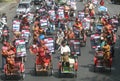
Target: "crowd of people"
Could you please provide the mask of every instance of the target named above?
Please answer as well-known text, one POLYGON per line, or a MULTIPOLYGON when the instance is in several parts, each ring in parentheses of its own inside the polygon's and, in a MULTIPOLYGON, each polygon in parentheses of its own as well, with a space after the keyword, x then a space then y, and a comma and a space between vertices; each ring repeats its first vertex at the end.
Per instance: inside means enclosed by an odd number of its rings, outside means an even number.
MULTIPOLYGON (((57 49, 61 51, 61 61, 67 62, 68 66, 69 64, 68 59, 71 53, 70 53, 71 51, 69 45, 67 45, 67 40, 73 39, 77 39, 78 38, 74 30, 73 29, 74 26, 83 38, 85 33, 82 21, 78 16, 75 17, 75 21, 72 22, 74 22, 73 26, 70 27, 69 24, 71 24, 70 17, 71 19, 70 12, 70 8, 72 8, 68 6, 67 5, 63 6, 61 5, 62 6, 64 11, 64 15, 66 19, 59 19, 58 14, 55 16, 56 18, 54 23, 56 23, 56 29, 58 29, 57 34, 56 32, 57 39, 55 39, 56 45, 58 45, 59 48, 57 49), (66 10, 66 6, 69 8, 67 9, 66 10), (68 12, 70 13, 66 13, 66 11, 68 12)), ((31 53, 36 55, 36 64, 39 65, 39 64, 42 65, 42 69, 40 70, 47 70, 47 66, 50 65, 51 61, 51 56, 50 52, 48 48, 45 44, 44 38, 48 35, 46 35, 46 30, 43 30, 45 29, 41 27, 40 19, 44 18, 50 21, 50 19, 49 15, 44 14, 40 16, 38 12, 36 11, 34 15, 32 31, 33 35, 33 41, 32 45, 31 45, 29 50, 31 53)), ((111 19, 109 15, 102 15, 104 16, 99 16, 99 18, 97 22, 93 21, 96 23, 99 23, 103 26, 101 34, 100 32, 101 40, 100 46, 103 50, 104 54, 104 59, 110 59, 112 53, 113 54, 114 54, 114 48, 113 50, 114 45, 116 42, 116 35, 114 31, 113 32, 114 28, 113 21, 111 20, 118 20, 116 16, 115 16, 112 18, 111 19), (112 49, 112 52, 111 51, 112 49)), ((1 51, 2 57, 2 69, 4 69, 4 65, 7 63, 9 65, 10 69, 9 72, 11 72, 15 65, 15 57, 16 53, 15 40, 20 39, 21 37, 21 32, 14 32, 14 37, 12 41, 12 43, 6 42, 4 42, 2 49, 2 53, 1 51), (5 61, 6 63, 4 63, 5 61)), ((82 10, 84 13, 84 18, 89 18, 92 20, 93 18, 96 19, 95 7, 93 3, 90 1, 89 1, 84 5, 84 9, 82 10)), ((19 15, 15 17, 17 19, 21 21, 20 30, 25 29, 29 29, 30 31, 30 26, 31 26, 27 18, 29 17, 24 13, 20 13, 19 15)), ((51 9, 54 6, 48 5, 49 9, 45 7, 47 6, 45 5, 41 5, 43 6, 41 7, 46 9, 47 10, 51 9)), ((60 7, 56 5, 58 4, 54 4, 55 12, 60 7)), ((104 6, 104 0, 101 0, 100 3, 101 6, 104 6)), ((4 15, 3 15, 3 16, 7 17, 4 15)), ((92 24, 92 22, 89 23, 92 24)), ((63 65, 64 67, 64 62, 63 65)), ((95 27, 94 28, 95 30, 95 27)))

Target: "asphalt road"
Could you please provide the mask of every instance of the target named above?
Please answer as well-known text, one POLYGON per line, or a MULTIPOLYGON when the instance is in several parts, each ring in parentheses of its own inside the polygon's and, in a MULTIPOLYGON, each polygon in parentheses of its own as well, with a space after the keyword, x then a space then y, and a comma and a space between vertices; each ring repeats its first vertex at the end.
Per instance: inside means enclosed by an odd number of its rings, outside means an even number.
MULTIPOLYGON (((59 54, 54 54, 53 57, 53 68, 54 72, 53 76, 47 77, 49 76, 35 76, 33 71, 34 69, 34 65, 35 59, 34 55, 33 55, 28 52, 27 60, 25 66, 26 70, 25 72, 26 76, 24 81, 49 81, 47 80, 52 81, 120 81, 120 71, 119 66, 120 68, 120 62, 119 64, 120 58, 119 60, 120 56, 119 54, 120 52, 120 48, 116 48, 115 51, 115 56, 113 62, 112 71, 111 73, 107 71, 102 71, 102 72, 100 71, 95 73, 92 71, 93 59, 94 54, 93 53, 91 50, 90 41, 88 36, 87 40, 87 44, 86 47, 82 47, 81 49, 81 53, 82 53, 80 57, 78 59, 79 64, 78 77, 76 78, 72 78, 72 77, 68 75, 67 77, 58 78, 57 73, 57 71, 58 67, 57 69, 58 57, 57 59, 58 55, 59 54)), ((16 4, 17 3, 12 3, 8 5, 2 9, 0 9, 1 12, 6 12, 8 17, 8 25, 10 28, 11 30, 12 26, 12 20, 15 14, 16 4)), ((120 5, 116 5, 112 4, 109 3, 109 0, 105 0, 105 6, 109 9, 109 13, 112 15, 117 14, 119 13, 120 5)), ((83 2, 78 2, 77 5, 78 10, 84 9, 83 8, 83 2)), ((2 81, 3 77, 3 73, 0 72, 1 77, 0 81, 2 81)), ((120 39, 118 39, 116 45, 117 47, 119 43, 120 45, 120 39)), ((120 34, 120 30, 118 29, 117 35, 120 34)), ((11 39, 9 40, 12 40, 12 35, 11 33, 11 39)), ((1 59, 0 61, 0 68, 1 66, 1 59)), ((2 5, 1 2, 0 4, 2 5)), ((1 48, 1 43, 0 46, 1 48)), ((11 81, 13 81, 12 79, 11 81)))

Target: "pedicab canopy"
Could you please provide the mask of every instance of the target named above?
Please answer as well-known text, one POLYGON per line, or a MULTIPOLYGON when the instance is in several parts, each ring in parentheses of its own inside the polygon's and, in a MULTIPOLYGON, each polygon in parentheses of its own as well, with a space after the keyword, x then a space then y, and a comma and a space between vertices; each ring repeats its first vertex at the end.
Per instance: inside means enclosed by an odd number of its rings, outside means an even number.
POLYGON ((49 10, 48 12, 51 20, 55 20, 56 17, 55 10, 49 10))
POLYGON ((58 9, 58 18, 60 19, 64 19, 65 15, 64 17, 64 10, 62 9, 58 9))
POLYGON ((70 39, 72 40, 68 40, 70 41, 68 42, 70 46, 71 52, 73 54, 80 55, 81 54, 80 47, 80 43, 79 39, 70 39))
POLYGON ((21 24, 20 20, 13 20, 13 24, 12 22, 13 26, 13 31, 15 32, 16 31, 20 31, 20 22, 21 24))
POLYGON ((95 48, 100 45, 100 41, 101 37, 99 34, 95 34, 91 35, 91 36, 90 40, 91 38, 91 44, 92 48, 95 48))
POLYGON ((22 30, 21 33, 22 38, 26 39, 25 40, 25 42, 28 42, 29 40, 30 34, 30 30, 22 30))
POLYGON ((91 22, 90 18, 84 18, 83 22, 82 22, 84 29, 90 29, 91 25, 90 20, 91 22))
POLYGON ((44 39, 45 43, 45 44, 48 48, 51 53, 55 52, 54 51, 54 41, 53 37, 48 37, 44 39))
POLYGON ((26 56, 27 52, 26 54, 26 45, 25 41, 21 39, 22 40, 16 40, 15 42, 17 54, 17 58, 18 57, 26 56))
POLYGON ((48 20, 46 19, 40 19, 40 23, 41 27, 49 26, 48 25, 48 20))

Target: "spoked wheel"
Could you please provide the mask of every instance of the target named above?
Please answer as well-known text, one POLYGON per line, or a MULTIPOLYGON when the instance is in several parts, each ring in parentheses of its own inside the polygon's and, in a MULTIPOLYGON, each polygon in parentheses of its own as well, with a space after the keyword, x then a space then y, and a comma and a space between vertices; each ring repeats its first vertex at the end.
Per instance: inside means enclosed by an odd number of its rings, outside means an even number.
POLYGON ((21 73, 21 80, 24 80, 25 76, 25 73, 21 73))
POLYGON ((37 76, 36 65, 35 63, 34 68, 34 75, 37 76))
POLYGON ((53 68, 49 69, 48 74, 48 76, 52 76, 53 74, 53 69, 51 69, 53 68))
POLYGON ((8 77, 5 73, 4 77, 4 81, 7 81, 8 77))
POLYGON ((51 64, 50 67, 48 71, 48 76, 52 76, 53 74, 53 66, 51 64))
POLYGON ((61 78, 61 70, 59 68, 58 73, 58 77, 61 78))
POLYGON ((96 65, 94 63, 93 67, 93 71, 96 72, 96 65))
POLYGON ((77 71, 75 71, 74 76, 74 78, 77 78, 77 71))

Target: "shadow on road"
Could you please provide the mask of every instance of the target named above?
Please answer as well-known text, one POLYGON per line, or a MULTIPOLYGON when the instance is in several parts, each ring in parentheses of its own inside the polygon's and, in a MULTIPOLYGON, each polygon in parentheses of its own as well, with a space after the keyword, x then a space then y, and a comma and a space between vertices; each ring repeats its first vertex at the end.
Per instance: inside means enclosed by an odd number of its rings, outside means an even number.
POLYGON ((21 80, 21 77, 19 76, 12 76, 6 77, 3 73, 1 76, 0 74, 0 79, 3 81, 7 81, 5 80, 12 81, 17 81, 21 80))

